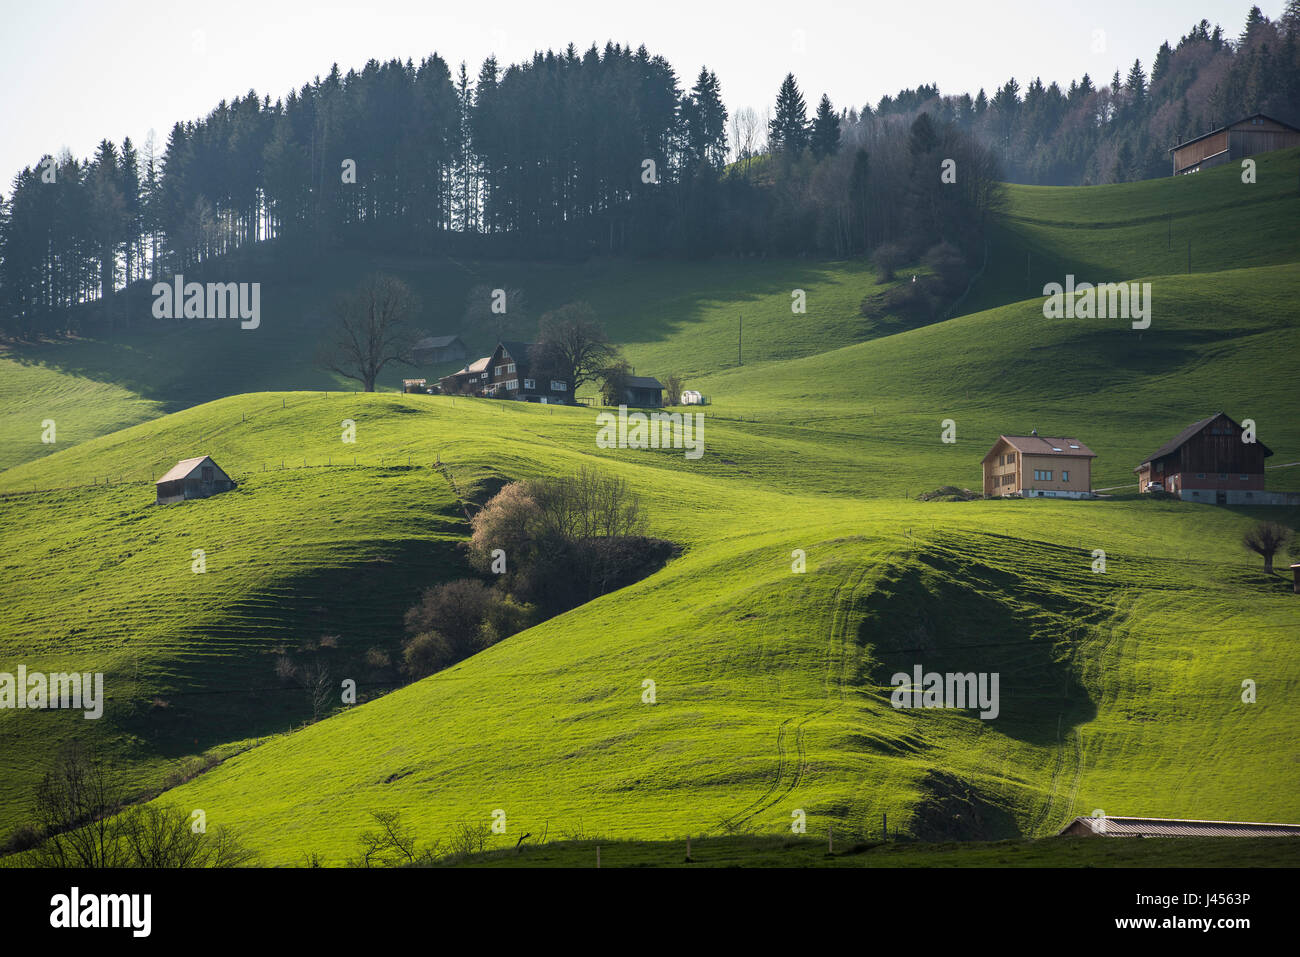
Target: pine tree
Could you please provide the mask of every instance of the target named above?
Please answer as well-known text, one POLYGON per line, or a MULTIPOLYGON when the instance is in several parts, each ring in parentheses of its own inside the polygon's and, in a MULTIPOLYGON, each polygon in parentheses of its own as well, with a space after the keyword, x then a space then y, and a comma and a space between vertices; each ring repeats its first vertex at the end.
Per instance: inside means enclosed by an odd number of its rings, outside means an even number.
POLYGON ((777 96, 775 113, 769 125, 769 145, 772 151, 797 154, 807 147, 809 140, 809 127, 806 114, 806 104, 799 90, 793 73, 788 73, 782 84, 777 96))
POLYGON ((828 96, 823 93, 812 126, 810 142, 813 155, 818 158, 829 156, 837 151, 841 136, 840 121, 828 96))

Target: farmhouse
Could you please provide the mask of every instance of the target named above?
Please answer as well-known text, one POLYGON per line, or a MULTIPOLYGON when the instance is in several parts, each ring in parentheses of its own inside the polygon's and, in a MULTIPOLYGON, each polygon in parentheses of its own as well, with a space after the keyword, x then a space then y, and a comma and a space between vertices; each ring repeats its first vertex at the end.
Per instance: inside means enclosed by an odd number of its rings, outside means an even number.
POLYGON ((156 482, 156 505, 169 504, 195 498, 202 498, 233 489, 237 486, 230 478, 210 457, 205 455, 180 461, 156 482))
POLYGON ((1139 476, 1139 491, 1167 491, 1185 500, 1223 505, 1264 504, 1284 504, 1287 496, 1264 492, 1264 460, 1274 453, 1260 441, 1245 441, 1247 431, 1221 411, 1189 426, 1154 452, 1133 471, 1139 476))
POLYGON ((1154 837, 1300 837, 1300 825, 1265 823, 1098 816, 1094 817, 1077 817, 1059 832, 1058 836, 1154 837))
POLYGON ((412 347, 413 358, 421 365, 443 362, 462 361, 468 356, 468 350, 458 336, 451 336, 426 337, 416 342, 412 347))
POLYGON ((1083 498, 1091 496, 1091 460, 1097 456, 1077 439, 1040 437, 1034 429, 1029 436, 1002 435, 982 460, 984 496, 989 497, 1005 497, 1009 496, 1083 498))
POLYGON ((1300 130, 1259 112, 1171 148, 1173 175, 1183 175, 1261 153, 1300 145, 1300 130))
POLYGON ((459 394, 480 395, 488 377, 488 367, 491 357, 485 356, 466 366, 454 373, 439 379, 439 390, 445 394, 459 394))
POLYGON ((483 393, 487 397, 553 404, 571 404, 571 392, 570 383, 567 379, 550 377, 532 369, 533 364, 530 357, 534 344, 516 341, 500 341, 490 357, 487 369, 488 375, 483 393))

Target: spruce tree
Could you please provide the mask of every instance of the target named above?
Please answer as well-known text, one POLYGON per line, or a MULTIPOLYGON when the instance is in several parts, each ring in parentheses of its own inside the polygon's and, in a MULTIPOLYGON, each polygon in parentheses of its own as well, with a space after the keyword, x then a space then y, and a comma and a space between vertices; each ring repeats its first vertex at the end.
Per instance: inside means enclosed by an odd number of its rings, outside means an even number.
POLYGON ((819 158, 831 155, 837 151, 841 134, 839 119, 827 94, 823 94, 813 122, 810 141, 813 155, 819 158))
POLYGON ((806 113, 806 104, 799 90, 793 73, 788 73, 780 88, 776 102, 775 114, 769 125, 769 143, 772 151, 797 154, 807 147, 809 140, 809 128, 806 113))

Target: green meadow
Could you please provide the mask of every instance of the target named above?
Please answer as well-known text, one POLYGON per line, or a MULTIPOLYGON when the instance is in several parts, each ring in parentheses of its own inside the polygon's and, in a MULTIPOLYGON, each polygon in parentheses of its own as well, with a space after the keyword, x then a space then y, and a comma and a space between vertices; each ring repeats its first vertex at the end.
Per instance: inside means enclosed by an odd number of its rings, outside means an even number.
MULTIPOLYGON (((724 861, 818 866, 831 827, 850 866, 1042 863, 1110 865, 1224 863, 1226 850, 1168 841, 1141 853, 1103 841, 1030 842, 1084 813, 1300 822, 1294 727, 1300 715, 1300 599, 1240 546, 1241 534, 1263 516, 1300 526, 1300 509, 1224 509, 1137 496, 1133 466, 1187 424, 1217 411, 1252 419, 1272 450, 1269 488, 1300 489, 1297 400, 1296 150, 1261 158, 1256 185, 1223 168, 1180 180, 1072 190, 1012 189, 995 233, 1049 252, 1061 269, 1026 295, 1012 246, 997 252, 972 294, 982 311, 874 339, 857 305, 880 287, 863 264, 810 262, 511 264, 332 259, 313 277, 268 264, 261 330, 218 324, 12 349, 4 364, 0 516, 0 669, 104 671, 108 705, 99 722, 66 712, 0 711, 0 833, 25 821, 33 788, 65 742, 94 741, 134 791, 155 792, 195 754, 221 763, 156 798, 233 827, 267 864, 344 863, 375 810, 397 810, 425 844, 504 818, 480 863, 584 864, 594 841, 608 841, 609 865, 647 866, 689 834, 724 861), (368 268, 396 271, 419 291, 431 331, 459 331, 478 355, 496 331, 459 325, 467 290, 478 284, 524 289, 528 311, 506 335, 525 335, 541 310, 585 298, 642 374, 681 373, 706 395, 703 456, 596 447, 596 410, 346 390, 311 366, 314 335, 330 295, 368 268), (443 672, 398 689, 371 680, 364 654, 400 641, 403 613, 425 585, 467 575, 464 504, 509 479, 569 473, 586 464, 622 476, 643 497, 651 533, 679 544, 683 553, 650 578, 529 629, 443 672), (1098 453, 1092 482, 1115 493, 1095 501, 916 501, 941 485, 980 489, 980 460, 1000 432, 1077 436, 1098 453), (1045 320, 1036 292, 1066 274, 1152 283, 1151 327, 1134 331, 1125 320, 1045 320), (893 708, 891 675, 924 670, 999 673, 1001 713, 893 708), (155 509, 152 481, 179 458, 210 453, 240 487, 208 500, 155 509), (357 680, 362 701, 315 722, 308 690, 276 674, 283 656, 329 665, 331 681, 357 680), (1207 247, 1189 275, 1158 255, 1170 215, 1176 227, 1205 234, 1207 247), (883 814, 903 834, 929 845, 874 845, 883 814), (781 844, 801 813, 816 854, 781 844), (42 419, 59 421, 59 442, 40 443, 42 419), (808 314, 790 314, 794 288, 807 292, 808 314), (524 833, 555 848, 512 849, 524 833)), ((1240 844, 1248 860, 1286 863, 1271 847, 1240 844)))

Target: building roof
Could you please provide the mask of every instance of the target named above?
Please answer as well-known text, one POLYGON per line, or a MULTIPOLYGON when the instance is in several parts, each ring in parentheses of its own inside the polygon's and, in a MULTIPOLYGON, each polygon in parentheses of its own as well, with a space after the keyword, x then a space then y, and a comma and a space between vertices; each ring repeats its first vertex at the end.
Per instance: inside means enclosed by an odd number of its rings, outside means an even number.
POLYGON ((424 349, 443 348, 459 341, 459 337, 455 335, 447 335, 449 336, 426 337, 416 342, 413 348, 422 350, 424 349))
MULTIPOLYGON (((1071 457, 1098 457, 1089 448, 1077 439, 1068 437, 1056 438, 1033 435, 1027 436, 1001 435, 998 442, 1004 441, 1019 452, 1025 454, 1071 457)), ((983 459, 988 460, 999 445, 995 442, 993 447, 983 459)))
POLYGON ((205 461, 210 461, 210 456, 205 455, 181 460, 160 478, 155 483, 174 481, 185 478, 194 471, 205 461))
POLYGON ((1289 824, 1126 817, 1077 817, 1066 825, 1057 835, 1064 834, 1077 824, 1096 835, 1131 837, 1161 837, 1250 836, 1269 837, 1300 836, 1300 824, 1289 824))
POLYGON ((1255 113, 1246 116, 1232 123, 1228 124, 1169 148, 1168 152, 1172 152, 1224 131, 1238 126, 1250 120, 1258 118, 1266 119, 1290 130, 1300 132, 1297 128, 1275 118, 1262 113, 1255 113))
POLYGON ((663 390, 665 387, 655 377, 650 377, 629 375, 625 380, 626 387, 633 388, 639 388, 655 390, 663 390))
MULTIPOLYGON (((1199 433, 1213 421, 1220 417, 1227 418, 1237 429, 1241 428, 1237 422, 1222 412, 1218 412, 1190 425, 1142 461, 1142 466, 1171 454, 1199 433)), ((1272 456, 1272 451, 1262 443, 1257 443, 1264 452, 1265 457, 1272 456)), ((1140 471, 1141 464, 1133 471, 1140 471)))
POLYGON ((511 357, 515 359, 516 363, 526 362, 533 343, 529 343, 521 341, 513 341, 501 340, 499 344, 511 357))
POLYGON ((490 363, 491 355, 476 360, 460 371, 462 372, 475 373, 485 371, 490 363))

